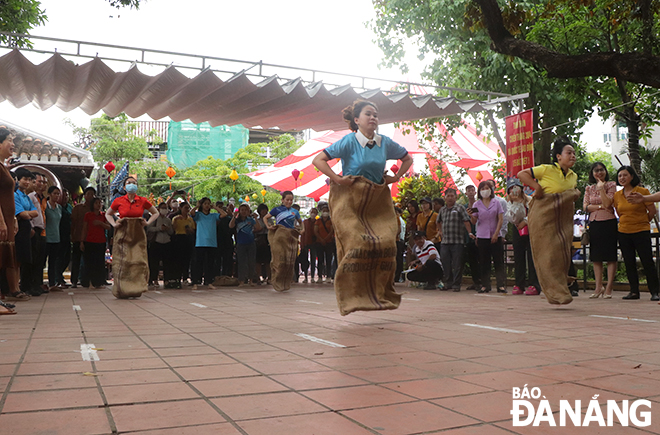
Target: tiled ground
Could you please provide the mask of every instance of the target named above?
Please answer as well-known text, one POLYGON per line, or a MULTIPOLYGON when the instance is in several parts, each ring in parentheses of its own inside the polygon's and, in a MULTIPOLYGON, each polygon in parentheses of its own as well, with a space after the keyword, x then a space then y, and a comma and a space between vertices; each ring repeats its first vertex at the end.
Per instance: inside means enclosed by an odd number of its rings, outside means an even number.
POLYGON ((18 305, 19 315, 0 317, 0 434, 100 434, 121 433, 150 434, 351 435, 374 434, 393 435, 437 433, 452 435, 556 434, 660 434, 660 305, 648 301, 648 293, 639 301, 621 301, 622 292, 610 300, 589 300, 584 293, 567 307, 553 307, 539 297, 429 291, 398 287, 405 297, 399 310, 384 312, 362 312, 340 317, 330 284, 296 284, 289 293, 279 294, 266 287, 213 290, 163 290, 148 293, 138 300, 116 300, 108 290, 82 290, 46 295, 18 305), (613 428, 591 423, 589 427, 512 427, 512 387, 539 387, 557 413, 559 400, 581 400, 584 417, 591 398, 597 394, 606 419, 606 400, 652 400, 652 424, 647 427, 622 427, 616 419, 613 428), (95 347, 99 361, 82 361, 81 344, 95 347), (311 336, 330 343, 310 341, 311 336))

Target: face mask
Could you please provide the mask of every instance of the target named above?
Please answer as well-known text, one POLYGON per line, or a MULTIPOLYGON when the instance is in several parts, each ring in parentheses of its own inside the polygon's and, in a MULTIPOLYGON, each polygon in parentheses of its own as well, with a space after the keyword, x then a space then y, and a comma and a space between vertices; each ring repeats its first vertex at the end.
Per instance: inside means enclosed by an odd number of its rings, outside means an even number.
POLYGON ((330 216, 330 213, 328 212, 323 212, 322 215, 322 217, 326 218, 330 216))
POLYGON ((125 190, 129 193, 137 193, 138 189, 138 186, 135 184, 128 184, 125 186, 125 190))
POLYGON ((514 186, 512 189, 512 195, 515 196, 519 196, 521 191, 521 188, 517 186, 514 186))
POLYGON ((480 191, 482 198, 489 198, 491 193, 490 190, 484 190, 480 191))
POLYGON ((159 212, 161 216, 166 216, 167 212, 167 210, 165 209, 159 209, 159 212))

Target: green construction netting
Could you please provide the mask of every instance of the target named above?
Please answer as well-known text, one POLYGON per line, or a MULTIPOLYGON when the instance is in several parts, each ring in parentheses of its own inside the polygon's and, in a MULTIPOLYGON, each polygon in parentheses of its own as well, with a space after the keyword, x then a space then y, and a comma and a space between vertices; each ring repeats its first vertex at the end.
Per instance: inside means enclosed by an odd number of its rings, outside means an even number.
POLYGON ((239 150, 248 144, 249 130, 240 125, 211 127, 209 123, 194 124, 190 121, 176 122, 170 120, 168 132, 168 149, 166 153, 168 160, 180 168, 186 168, 194 165, 199 161, 211 156, 217 159, 229 159, 239 150))

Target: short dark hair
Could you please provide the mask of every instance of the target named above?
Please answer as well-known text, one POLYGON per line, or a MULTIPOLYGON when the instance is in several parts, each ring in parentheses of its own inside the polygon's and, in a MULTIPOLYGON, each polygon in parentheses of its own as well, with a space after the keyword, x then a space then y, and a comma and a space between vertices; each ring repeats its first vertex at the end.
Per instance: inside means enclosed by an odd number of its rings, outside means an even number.
POLYGON ((481 194, 481 190, 485 188, 489 189, 491 192, 491 198, 494 198, 494 190, 492 186, 491 186, 489 182, 491 180, 483 180, 485 181, 481 181, 478 187, 477 194, 478 199, 483 199, 481 194))
POLYGON ((268 211, 269 209, 269 208, 266 203, 262 203, 258 205, 256 210, 259 212, 262 210, 268 211))
POLYGON ((564 147, 568 145, 573 146, 573 143, 565 136, 560 136, 554 141, 552 149, 552 162, 558 162, 557 157, 558 154, 562 154, 564 147))
POLYGON ((287 190, 282 192, 281 195, 282 201, 286 196, 291 195, 292 197, 294 196, 292 191, 287 190))
POLYGON ((604 168, 605 172, 605 176, 604 180, 605 182, 609 181, 609 174, 607 168, 604 163, 600 162, 594 162, 591 166, 589 173, 588 179, 590 184, 596 184, 597 182, 593 174, 594 170, 600 166, 604 168))
POLYGON ((53 185, 48 188, 47 193, 50 195, 53 191, 58 190, 60 190, 60 188, 56 186, 53 185))
POLYGON ((92 191, 96 196, 96 189, 94 187, 88 186, 90 187, 85 188, 83 193, 83 197, 88 191, 92 191))
POLYGON ((31 179, 29 180, 35 179, 35 177, 33 173, 27 169, 23 167, 17 167, 13 172, 15 175, 17 180, 24 178, 31 179))
POLYGON ((457 193, 456 189, 451 188, 447 188, 444 193, 446 195, 451 193, 455 194, 457 193))
POLYGON ((132 179, 133 180, 137 183, 138 181, 136 177, 132 176, 128 176, 124 181, 124 187, 127 184, 128 180, 132 179))
POLYGON ((0 129, 0 143, 4 142, 7 138, 7 137, 11 136, 11 133, 9 129, 3 127, 1 128, 0 129))
POLYGON ((619 173, 625 170, 632 176, 632 179, 630 184, 634 187, 638 186, 639 185, 641 181, 635 170, 630 166, 629 165, 625 165, 620 167, 617 171, 617 179, 616 181, 617 185, 621 185, 619 183, 618 177, 619 173))
POLYGON ((473 185, 469 185, 467 186, 466 187, 466 191, 471 188, 476 190, 476 187, 473 185))
POLYGON ((300 205, 298 204, 293 204, 292 207, 293 208, 299 211, 300 211, 300 205))

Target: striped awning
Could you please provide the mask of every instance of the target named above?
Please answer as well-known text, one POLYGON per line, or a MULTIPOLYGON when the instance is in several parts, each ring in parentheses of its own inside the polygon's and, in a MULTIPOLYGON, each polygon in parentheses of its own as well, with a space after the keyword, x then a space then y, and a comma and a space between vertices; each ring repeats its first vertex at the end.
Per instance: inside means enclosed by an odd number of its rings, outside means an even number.
POLYGON ((360 92, 348 85, 328 88, 321 82, 304 82, 301 78, 282 82, 276 75, 255 82, 243 71, 224 81, 211 70, 205 70, 190 79, 171 65, 154 77, 139 72, 137 64, 122 72, 114 71, 99 57, 79 66, 56 53, 41 64, 35 65, 16 49, 0 57, 0 101, 6 100, 18 108, 31 103, 43 110, 56 106, 66 112, 79 107, 89 115, 102 111, 111 117, 124 112, 133 119, 146 114, 153 119, 169 117, 175 121, 191 120, 195 123, 208 122, 213 126, 241 124, 246 127, 279 128, 283 130, 299 130, 311 128, 317 131, 342 129, 346 127, 341 118, 341 110, 361 96, 378 104, 380 124, 452 115, 494 109, 499 102, 520 99, 520 96, 504 97, 487 102, 475 100, 463 101, 452 98, 438 98, 430 95, 414 96, 407 92, 389 92, 378 89, 360 92))

